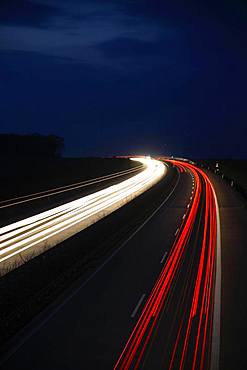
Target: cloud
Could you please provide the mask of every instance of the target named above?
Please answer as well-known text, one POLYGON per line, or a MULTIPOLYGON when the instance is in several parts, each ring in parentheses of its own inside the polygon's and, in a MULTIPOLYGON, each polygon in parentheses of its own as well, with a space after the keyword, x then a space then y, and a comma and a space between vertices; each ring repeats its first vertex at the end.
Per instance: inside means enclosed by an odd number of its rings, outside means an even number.
POLYGON ((102 9, 102 5, 95 1, 90 2, 81 2, 73 1, 69 4, 63 1, 59 3, 55 1, 51 1, 49 6, 46 2, 39 3, 24 0, 15 8, 14 6, 15 2, 8 3, 4 0, 5 7, 2 5, 5 10, 2 15, 4 21, 0 31, 0 36, 2 41, 0 45, 0 50, 16 50, 42 53, 46 55, 69 58, 84 63, 92 63, 92 65, 100 65, 115 69, 123 68, 125 63, 121 64, 116 64, 112 59, 113 53, 110 52, 117 40, 124 41, 131 43, 130 47, 134 52, 134 47, 139 45, 139 51, 145 43, 150 44, 158 38, 161 30, 155 23, 142 21, 142 19, 136 20, 136 17, 124 13, 121 6, 108 2, 102 9), (13 15, 11 9, 11 3, 15 10, 13 15), (10 19, 11 14, 14 16, 10 19))

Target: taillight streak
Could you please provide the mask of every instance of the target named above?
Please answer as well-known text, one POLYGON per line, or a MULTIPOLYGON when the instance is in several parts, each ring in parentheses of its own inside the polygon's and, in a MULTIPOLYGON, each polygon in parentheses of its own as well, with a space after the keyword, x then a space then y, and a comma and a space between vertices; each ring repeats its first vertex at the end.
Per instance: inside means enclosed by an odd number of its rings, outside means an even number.
POLYGON ((215 200, 212 185, 205 173, 193 165, 183 162, 172 160, 170 162, 178 167, 180 172, 190 172, 195 180, 195 188, 192 193, 192 198, 186 213, 167 259, 144 307, 139 319, 136 324, 114 368, 115 369, 121 369, 138 368, 141 362, 156 326, 160 314, 164 308, 171 287, 174 282, 177 275, 188 245, 195 223, 198 212, 204 195, 205 199, 203 218, 203 236, 201 241, 197 246, 200 250, 198 266, 195 264, 196 271, 192 302, 190 306, 188 320, 184 315, 178 327, 176 338, 169 363, 169 369, 173 369, 174 359, 180 357, 179 364, 179 369, 184 369, 188 351, 188 345, 192 340, 194 349, 191 366, 192 370, 199 368, 201 370, 205 368, 205 356, 207 340, 210 346, 211 335, 214 281, 215 271, 216 227, 216 211, 215 200), (191 338, 191 327, 197 323, 195 338, 191 338), (183 350, 178 350, 178 343, 183 350), (205 194, 201 193, 205 187, 205 194))

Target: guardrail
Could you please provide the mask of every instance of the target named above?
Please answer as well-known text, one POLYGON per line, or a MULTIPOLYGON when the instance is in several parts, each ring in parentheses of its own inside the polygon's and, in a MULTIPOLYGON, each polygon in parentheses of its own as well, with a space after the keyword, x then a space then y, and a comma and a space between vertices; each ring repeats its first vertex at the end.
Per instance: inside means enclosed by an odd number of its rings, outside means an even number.
POLYGON ((219 169, 213 168, 212 167, 207 165, 201 164, 200 167, 205 168, 210 171, 221 177, 230 187, 234 189, 247 201, 247 193, 246 189, 241 186, 237 181, 237 180, 232 178, 228 176, 219 169))

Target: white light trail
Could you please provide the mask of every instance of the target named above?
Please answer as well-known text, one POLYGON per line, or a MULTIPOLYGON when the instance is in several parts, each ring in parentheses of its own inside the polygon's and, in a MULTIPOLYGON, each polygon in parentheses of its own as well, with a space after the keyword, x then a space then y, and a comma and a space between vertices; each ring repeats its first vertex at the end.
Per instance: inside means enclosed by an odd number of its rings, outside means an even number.
POLYGON ((144 170, 128 179, 117 184, 70 202, 33 216, 0 228, 0 276, 4 274, 28 260, 50 248, 96 222, 133 199, 148 189, 160 180, 166 173, 167 169, 163 163, 146 156, 145 158, 132 158, 132 160, 139 161, 145 165, 144 170))

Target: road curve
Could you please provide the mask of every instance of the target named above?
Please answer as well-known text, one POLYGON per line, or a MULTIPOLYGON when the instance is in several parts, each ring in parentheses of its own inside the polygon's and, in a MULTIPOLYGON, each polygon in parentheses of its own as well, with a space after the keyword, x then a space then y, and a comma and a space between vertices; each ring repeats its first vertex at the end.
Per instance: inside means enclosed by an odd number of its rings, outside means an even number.
POLYGON ((0 228, 0 275, 3 275, 37 255, 41 253, 89 226, 125 204, 148 189, 159 181, 166 174, 166 168, 163 163, 147 157, 145 158, 132 158, 144 165, 143 171, 120 183, 76 200, 28 218, 0 228))
MULTIPOLYGON (((201 170, 195 166, 182 161, 170 160, 182 172, 189 172, 192 177, 193 184, 191 196, 181 225, 176 234, 176 238, 170 251, 165 264, 146 302, 141 314, 113 369, 149 369, 153 368, 202 370, 209 369, 212 360, 211 369, 217 370, 219 355, 219 326, 213 326, 214 319, 219 317, 220 304, 219 299, 220 291, 215 295, 215 282, 218 278, 216 274, 217 268, 216 264, 217 252, 217 232, 219 233, 219 225, 217 201, 213 187, 207 175, 201 170), (214 339, 212 348, 212 330, 214 339), (215 313, 215 301, 217 301, 217 305, 215 313)), ((218 291, 220 283, 216 283, 218 291)))

